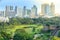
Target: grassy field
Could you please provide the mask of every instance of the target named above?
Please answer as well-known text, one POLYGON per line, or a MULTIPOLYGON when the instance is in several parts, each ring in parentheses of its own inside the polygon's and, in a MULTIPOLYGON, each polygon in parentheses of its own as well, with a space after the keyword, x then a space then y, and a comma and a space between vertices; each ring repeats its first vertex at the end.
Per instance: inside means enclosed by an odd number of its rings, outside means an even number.
POLYGON ((60 40, 60 38, 55 36, 54 35, 53 40, 60 40))
POLYGON ((33 33, 32 29, 33 31, 33 27, 35 27, 35 32, 37 32, 43 28, 43 25, 37 25, 34 24, 30 25, 15 25, 13 28, 9 29, 6 30, 7 33, 13 33, 13 35, 17 28, 18 29, 24 29, 27 33, 32 34, 33 33))
MULTIPOLYGON (((11 38, 12 37, 14 36, 14 32, 18 29, 24 29, 27 33, 32 35, 33 34, 36 32, 36 33, 40 31, 42 28, 43 30, 43 25, 32 24, 28 25, 27 24, 25 25, 21 24, 23 25, 16 25, 14 26, 15 27, 9 28, 6 30, 7 34, 11 34, 11 38), (35 29, 34 33, 33 30, 32 32, 33 28, 35 28, 35 29)), ((44 36, 40 38, 44 39, 42 38, 44 37, 45 38, 47 39, 49 37, 45 36, 47 35, 47 33, 45 34, 44 32, 44 36)), ((54 37, 53 40, 60 40, 60 38, 58 37, 54 37)), ((40 39, 39 38, 39 40, 40 40, 40 39)))

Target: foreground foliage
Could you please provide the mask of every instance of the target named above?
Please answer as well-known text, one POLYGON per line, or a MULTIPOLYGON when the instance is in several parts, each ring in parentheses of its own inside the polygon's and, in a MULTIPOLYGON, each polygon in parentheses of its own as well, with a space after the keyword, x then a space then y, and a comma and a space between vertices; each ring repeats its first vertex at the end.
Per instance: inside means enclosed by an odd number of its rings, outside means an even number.
MULTIPOLYGON (((60 27, 60 17, 54 17, 54 18, 42 18, 41 16, 40 18, 33 18, 32 20, 31 18, 10 18, 10 21, 5 23, 5 22, 0 22, 0 40, 10 40, 12 38, 13 40, 34 40, 33 38, 34 38, 34 36, 35 34, 40 34, 42 29, 40 28, 42 24, 44 26, 56 25, 56 26, 60 27), (25 26, 25 25, 30 25, 30 26, 25 26), (31 26, 32 25, 34 24, 35 26, 31 26), (24 25, 24 27, 23 26, 21 27, 21 25, 24 25), (17 29, 16 26, 20 29, 17 29), (36 25, 38 25, 37 27, 36 25), (21 29, 23 29, 22 31, 21 29), (24 28, 24 27, 26 27, 24 28), (30 29, 30 31, 29 30, 30 29), (30 32, 31 31, 31 33, 30 32), (27 29, 28 28, 28 29, 27 29), (32 31, 31 30, 32 30, 32 31)), ((46 40, 48 40, 48 36, 46 35, 47 33, 45 34, 45 33, 42 33, 43 34, 43 36, 38 37, 37 39, 35 39, 35 40, 45 40, 46 37, 46 40)), ((56 40, 56 39, 59 40, 59 38, 58 37, 54 37, 54 39, 51 40, 56 40)))

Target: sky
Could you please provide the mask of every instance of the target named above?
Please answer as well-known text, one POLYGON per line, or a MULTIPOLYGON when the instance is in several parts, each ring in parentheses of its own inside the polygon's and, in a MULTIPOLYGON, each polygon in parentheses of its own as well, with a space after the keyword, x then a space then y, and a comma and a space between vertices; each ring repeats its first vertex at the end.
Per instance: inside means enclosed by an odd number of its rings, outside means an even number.
POLYGON ((11 6, 9 5, 14 6, 22 7, 25 6, 28 8, 26 9, 30 9, 33 5, 36 5, 38 9, 38 12, 41 12, 41 4, 47 3, 50 4, 53 2, 55 5, 55 13, 60 13, 60 0, 0 0, 0 10, 5 10, 5 7, 6 5, 11 6))

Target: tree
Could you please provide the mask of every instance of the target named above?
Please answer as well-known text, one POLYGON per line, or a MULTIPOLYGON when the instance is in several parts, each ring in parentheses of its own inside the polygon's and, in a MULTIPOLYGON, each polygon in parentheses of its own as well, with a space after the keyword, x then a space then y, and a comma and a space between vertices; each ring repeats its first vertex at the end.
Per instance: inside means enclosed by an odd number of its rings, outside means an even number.
POLYGON ((10 36, 11 38, 10 34, 5 33, 7 32, 0 32, 2 37, 3 37, 4 40, 10 40, 10 36))
POLYGON ((33 40, 33 37, 32 37, 27 33, 23 30, 25 29, 20 29, 22 30, 18 29, 15 31, 15 34, 13 38, 13 40, 33 40))

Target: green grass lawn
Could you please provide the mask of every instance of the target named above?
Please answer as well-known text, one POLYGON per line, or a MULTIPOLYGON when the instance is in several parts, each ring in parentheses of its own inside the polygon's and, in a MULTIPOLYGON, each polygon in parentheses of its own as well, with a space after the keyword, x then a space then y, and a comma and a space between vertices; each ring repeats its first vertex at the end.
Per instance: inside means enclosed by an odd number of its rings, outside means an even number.
POLYGON ((23 25, 16 25, 11 29, 7 29, 6 32, 9 33, 13 33, 13 35, 17 28, 18 29, 24 29, 27 33, 32 34, 33 32, 32 31, 34 26, 35 28, 35 32, 38 32, 39 29, 40 31, 43 27, 43 25, 34 25, 36 24, 29 25, 25 25, 21 24, 23 25), (28 28, 25 28, 26 27, 28 28))
POLYGON ((41 25, 37 26, 39 25, 18 25, 16 26, 11 30, 14 31, 17 29, 23 29, 25 27, 36 27, 36 29, 42 29, 44 27, 41 25))

